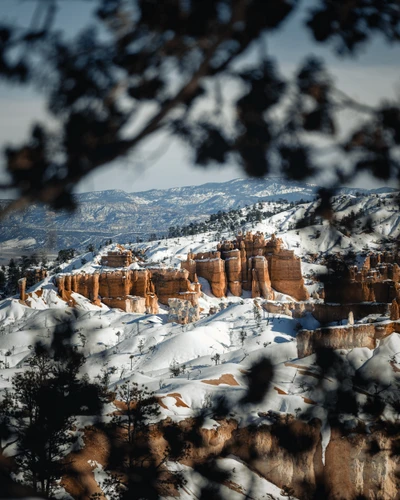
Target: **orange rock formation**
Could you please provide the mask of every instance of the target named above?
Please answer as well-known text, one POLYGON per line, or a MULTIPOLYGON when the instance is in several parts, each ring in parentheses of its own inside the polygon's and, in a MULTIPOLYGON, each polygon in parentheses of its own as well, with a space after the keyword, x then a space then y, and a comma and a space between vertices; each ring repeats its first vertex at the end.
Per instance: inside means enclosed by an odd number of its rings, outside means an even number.
POLYGON ((378 323, 351 325, 335 327, 321 328, 314 330, 302 330, 298 333, 296 338, 297 342, 298 357, 301 358, 308 356, 316 352, 319 348, 342 349, 352 349, 358 347, 366 347, 370 349, 375 349, 378 341, 395 332, 400 333, 400 323, 396 322, 386 322, 384 323, 378 323))
POLYGON ((26 278, 22 278, 18 280, 18 284, 20 299, 21 301, 25 301, 27 297, 26 290, 26 278))
POLYGON ((262 297, 266 299, 274 299, 274 294, 272 288, 282 293, 288 294, 298 300, 307 300, 309 296, 304 284, 301 271, 301 260, 295 256, 293 251, 284 249, 282 240, 277 238, 273 235, 269 241, 265 241, 264 235, 260 233, 253 234, 249 232, 244 236, 240 233, 234 241, 226 241, 218 245, 217 251, 197 254, 188 254, 187 260, 181 263, 182 267, 189 272, 189 279, 193 279, 195 275, 205 278, 210 284, 213 294, 217 297, 224 297, 228 289, 234 296, 241 296, 243 289, 252 292, 252 297, 262 297))
POLYGON ((154 314, 158 313, 158 300, 164 304, 168 304, 168 298, 176 298, 189 300, 193 306, 197 305, 201 292, 199 283, 192 284, 188 279, 189 271, 172 269, 143 269, 137 270, 125 269, 91 274, 83 273, 57 275, 56 280, 59 293, 63 299, 68 300, 68 292, 76 292, 90 299, 94 304, 98 305, 102 302, 110 307, 117 307, 129 312, 146 312, 154 314), (145 301, 143 306, 141 298, 145 301))
POLYGON ((343 276, 332 276, 325 284, 325 301, 332 303, 382 302, 387 303, 391 302, 396 298, 400 300, 400 268, 398 264, 400 263, 400 255, 390 252, 384 252, 380 254, 370 254, 366 259, 362 267, 352 266, 348 266, 345 271, 343 276))
POLYGON ((120 245, 118 245, 116 251, 109 251, 106 255, 101 257, 101 265, 109 267, 119 268, 120 267, 128 267, 133 262, 132 253, 131 251, 126 249, 120 245))

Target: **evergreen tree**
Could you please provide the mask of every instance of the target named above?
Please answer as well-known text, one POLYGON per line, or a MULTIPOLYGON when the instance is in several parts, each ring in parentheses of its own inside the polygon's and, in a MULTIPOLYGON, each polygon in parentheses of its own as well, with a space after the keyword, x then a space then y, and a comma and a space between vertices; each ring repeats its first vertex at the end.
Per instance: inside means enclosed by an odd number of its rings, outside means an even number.
POLYGON ((8 268, 7 277, 7 293, 11 295, 14 295, 18 290, 18 281, 21 277, 21 273, 20 269, 16 264, 14 260, 15 259, 10 259, 8 268))
POLYGON ((41 345, 36 345, 28 370, 16 374, 13 379, 13 391, 7 394, 0 410, 3 423, 7 425, 10 438, 17 446, 15 460, 17 471, 21 475, 23 483, 32 487, 33 491, 48 498, 52 496, 58 480, 66 473, 70 464, 62 456, 77 439, 71 431, 75 421, 75 416, 87 411, 91 414, 97 414, 101 407, 98 388, 90 383, 84 378, 80 380, 77 377, 78 371, 83 362, 83 357, 74 349, 60 344, 52 356, 49 350, 41 345))

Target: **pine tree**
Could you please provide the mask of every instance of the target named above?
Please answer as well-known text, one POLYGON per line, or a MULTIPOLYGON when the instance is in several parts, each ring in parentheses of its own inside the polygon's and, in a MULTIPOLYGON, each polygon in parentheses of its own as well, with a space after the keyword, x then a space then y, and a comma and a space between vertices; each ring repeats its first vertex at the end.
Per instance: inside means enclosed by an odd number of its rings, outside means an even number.
POLYGON ((58 481, 67 470, 69 463, 63 459, 63 452, 78 439, 71 432, 76 416, 86 410, 90 414, 99 414, 101 406, 98 388, 83 378, 79 380, 76 375, 83 362, 83 357, 72 348, 64 345, 51 355, 50 351, 41 345, 37 345, 32 356, 29 369, 16 374, 13 379, 13 390, 7 396, 7 406, 2 408, 4 418, 8 419, 8 427, 12 440, 16 442, 17 452, 15 458, 17 472, 21 475, 23 483, 32 487, 33 491, 48 498, 52 496, 58 481))

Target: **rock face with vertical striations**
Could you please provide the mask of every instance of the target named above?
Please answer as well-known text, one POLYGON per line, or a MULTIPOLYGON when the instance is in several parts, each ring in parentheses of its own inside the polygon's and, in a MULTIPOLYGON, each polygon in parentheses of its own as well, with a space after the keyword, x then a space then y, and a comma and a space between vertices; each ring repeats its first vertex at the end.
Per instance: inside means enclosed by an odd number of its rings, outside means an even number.
POLYGON ((249 232, 245 235, 239 234, 234 241, 226 241, 218 245, 217 251, 197 254, 188 254, 187 260, 180 265, 189 272, 189 277, 196 275, 209 281, 213 294, 217 297, 225 297, 228 290, 235 296, 241 296, 243 290, 251 291, 253 297, 262 297, 266 299, 274 299, 273 289, 291 296, 297 300, 307 300, 309 295, 304 285, 301 269, 301 260, 291 251, 284 249, 282 240, 277 238, 273 235, 271 239, 266 241, 262 233, 253 234, 249 232))
POLYGON ((181 263, 182 268, 188 271, 188 275, 193 279, 195 274, 206 279, 210 284, 212 292, 216 297, 225 297, 227 290, 227 279, 225 269, 225 263, 221 258, 221 253, 216 251, 214 252, 210 252, 194 254, 189 253, 186 260, 181 263))
POLYGON ((117 245, 116 250, 114 251, 110 251, 105 255, 101 256, 101 265, 103 266, 117 268, 123 267, 127 267, 132 264, 133 260, 131 251, 126 249, 122 245, 117 245))
POLYGON ((345 304, 349 303, 370 302, 374 302, 389 303, 396 299, 400 300, 400 254, 393 252, 382 252, 384 253, 371 254, 366 257, 364 264, 360 267, 354 265, 348 266, 339 274, 328 278, 324 284, 325 294, 325 302, 345 304))
POLYGON ((151 282, 150 277, 150 272, 147 270, 126 270, 110 271, 91 274, 82 273, 72 274, 61 274, 56 276, 56 282, 59 293, 64 300, 68 299, 71 292, 76 292, 90 299, 94 304, 98 305, 102 302, 110 307, 117 307, 129 312, 147 312, 155 314, 158 313, 158 302, 154 292, 154 287, 151 282), (143 308, 143 299, 145 307, 143 308))
MULTIPOLYGON (((201 287, 199 283, 191 283, 189 280, 189 272, 184 269, 150 269, 150 278, 151 282, 154 286, 155 292, 160 302, 165 305, 169 304, 169 299, 173 298, 191 301, 189 302, 194 306, 198 304, 198 300, 201 294, 201 287)), ((193 280, 197 280, 196 276, 193 276, 193 280)))
POLYGON ((94 304, 98 305, 102 302, 110 307, 117 307, 129 312, 146 312, 154 314, 158 313, 158 301, 167 305, 170 298, 189 300, 193 306, 198 305, 198 299, 201 294, 201 287, 195 275, 196 283, 191 283, 188 278, 189 272, 182 269, 141 269, 137 270, 127 269, 117 270, 91 274, 82 272, 75 274, 61 274, 56 276, 56 282, 60 295, 64 300, 68 300, 71 292, 76 292, 90 299, 94 304))
POLYGON ((20 299, 21 301, 25 301, 27 297, 26 292, 26 278, 22 278, 18 280, 18 286, 20 299))
POLYGON ((400 324, 396 320, 391 322, 386 322, 366 324, 360 324, 320 328, 313 330, 302 330, 298 333, 296 338, 297 342, 298 357, 301 358, 311 355, 321 348, 338 349, 352 349, 360 347, 366 347, 370 349, 375 349, 377 345, 377 341, 379 341, 395 332, 400 333, 400 324))

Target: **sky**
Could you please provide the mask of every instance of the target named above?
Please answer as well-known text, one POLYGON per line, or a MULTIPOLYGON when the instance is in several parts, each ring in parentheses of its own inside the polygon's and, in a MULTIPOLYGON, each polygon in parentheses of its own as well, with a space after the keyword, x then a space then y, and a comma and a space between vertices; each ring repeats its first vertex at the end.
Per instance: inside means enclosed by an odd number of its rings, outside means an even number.
MULTIPOLYGON (((299 20, 313 0, 303 0, 299 14, 295 15, 286 22, 283 28, 268 36, 267 43, 268 53, 277 59, 280 69, 285 76, 292 75, 305 56, 312 54, 323 57, 334 75, 336 85, 356 100, 370 104, 378 103, 383 99, 394 99, 400 97, 400 46, 394 47, 389 45, 378 36, 355 58, 338 58, 329 46, 317 46, 312 42, 310 33, 299 27, 299 20)), ((146 142, 141 149, 128 157, 93 173, 84 179, 77 187, 77 192, 110 189, 122 189, 129 192, 140 191, 155 188, 165 188, 214 182, 221 182, 244 176, 243 171, 235 165, 229 165, 205 168, 193 166, 189 152, 177 141, 162 133, 146 142)), ((42 120, 52 127, 51 118, 47 115, 44 98, 36 89, 7 86, 0 84, 0 146, 21 141, 26 138, 33 120, 42 120)), ((69 36, 78 32, 86 26, 96 2, 92 1, 82 2, 78 0, 61 0, 56 20, 57 26, 69 36)), ((25 26, 29 22, 36 2, 32 0, 0 0, 0 19, 13 21, 25 26)), ((376 180, 363 177, 356 180, 354 184, 361 187, 377 187, 376 180)), ((342 124, 344 128, 356 119, 353 115, 345 115, 342 124)), ((4 167, 0 164, 0 182, 5 180, 4 167)))

